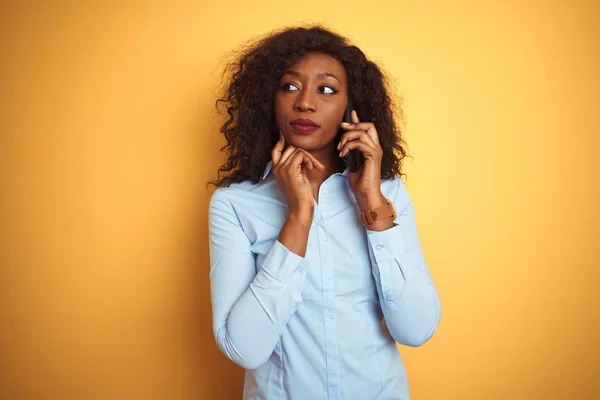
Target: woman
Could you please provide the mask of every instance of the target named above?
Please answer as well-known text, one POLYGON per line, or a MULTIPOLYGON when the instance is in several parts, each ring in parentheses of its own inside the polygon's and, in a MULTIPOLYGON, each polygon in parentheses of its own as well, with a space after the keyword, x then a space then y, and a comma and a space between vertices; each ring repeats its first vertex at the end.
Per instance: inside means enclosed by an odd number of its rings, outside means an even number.
POLYGON ((229 158, 219 171, 218 188, 210 201, 209 214, 213 327, 218 346, 229 358, 246 369, 244 399, 358 399, 409 399, 406 373, 395 343, 419 347, 435 333, 440 317, 439 299, 422 255, 411 202, 401 178, 401 162, 405 152, 383 76, 379 68, 345 38, 320 27, 285 29, 251 44, 226 70, 228 80, 222 97, 216 104, 225 105, 229 118, 220 129, 226 136, 229 158), (354 154, 358 169, 347 166, 348 154, 354 154), (352 108, 351 121, 341 122, 348 107, 352 108))

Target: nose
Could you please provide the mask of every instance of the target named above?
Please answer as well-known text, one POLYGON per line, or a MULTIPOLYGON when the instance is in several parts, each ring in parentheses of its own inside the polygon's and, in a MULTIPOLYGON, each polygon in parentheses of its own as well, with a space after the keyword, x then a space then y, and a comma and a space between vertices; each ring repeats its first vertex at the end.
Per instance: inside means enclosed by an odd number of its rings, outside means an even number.
POLYGON ((312 93, 308 90, 303 90, 298 93, 296 100, 294 104, 294 110, 302 112, 313 112, 316 110, 316 106, 314 97, 314 93, 312 93))

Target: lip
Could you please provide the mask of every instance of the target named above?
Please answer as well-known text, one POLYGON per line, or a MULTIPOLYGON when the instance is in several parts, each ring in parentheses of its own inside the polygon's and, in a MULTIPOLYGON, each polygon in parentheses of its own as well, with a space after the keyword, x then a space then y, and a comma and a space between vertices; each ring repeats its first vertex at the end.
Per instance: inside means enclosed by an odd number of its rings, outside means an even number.
POLYGON ((299 118, 290 122, 291 127, 296 133, 305 135, 310 134, 320 128, 318 124, 309 118, 299 118))
POLYGON ((321 126, 309 118, 298 118, 296 119, 291 121, 290 123, 292 124, 296 124, 312 126, 318 127, 321 126))

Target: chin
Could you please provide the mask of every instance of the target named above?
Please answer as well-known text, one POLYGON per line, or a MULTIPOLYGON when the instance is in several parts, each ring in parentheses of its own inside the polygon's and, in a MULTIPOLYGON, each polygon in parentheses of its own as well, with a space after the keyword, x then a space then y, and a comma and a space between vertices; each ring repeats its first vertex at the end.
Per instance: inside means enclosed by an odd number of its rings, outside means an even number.
POLYGON ((302 149, 308 151, 312 151, 320 149, 327 147, 333 139, 329 140, 318 135, 306 135, 292 134, 288 142, 286 138, 287 143, 289 143, 294 146, 302 149))
POLYGON ((323 147, 321 143, 319 141, 315 140, 311 140, 307 138, 306 139, 302 138, 298 139, 299 138, 295 137, 289 143, 295 147, 308 151, 312 151, 320 148, 323 147))

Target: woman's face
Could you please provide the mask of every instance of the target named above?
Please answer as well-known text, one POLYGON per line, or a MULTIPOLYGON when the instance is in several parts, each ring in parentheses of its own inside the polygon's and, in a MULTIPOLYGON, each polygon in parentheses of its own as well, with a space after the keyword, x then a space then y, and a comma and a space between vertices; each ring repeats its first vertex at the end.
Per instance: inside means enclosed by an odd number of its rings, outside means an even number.
POLYGON ((275 115, 277 124, 286 139, 286 143, 310 151, 333 147, 333 142, 339 129, 347 103, 347 72, 341 63, 332 57, 321 53, 309 53, 285 71, 280 80, 280 85, 275 95, 275 115))

